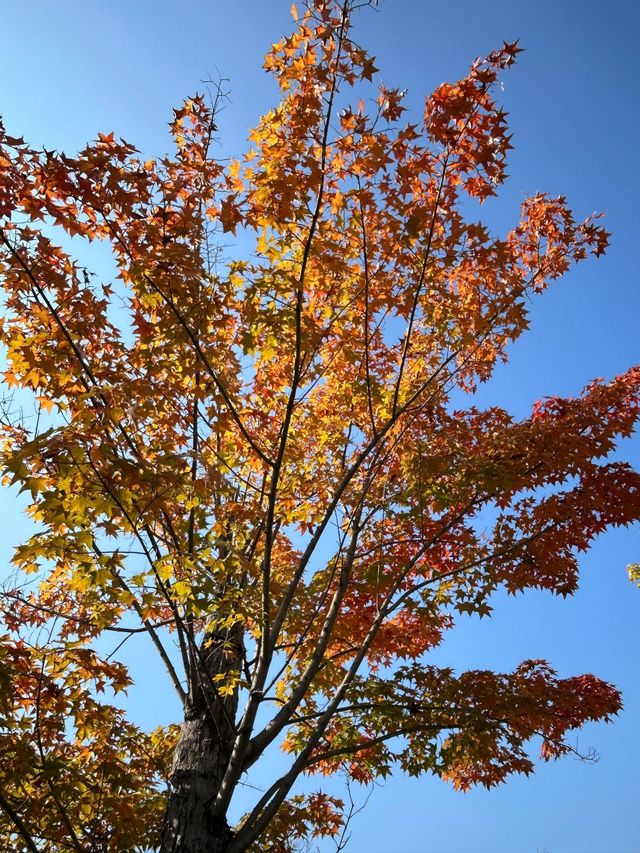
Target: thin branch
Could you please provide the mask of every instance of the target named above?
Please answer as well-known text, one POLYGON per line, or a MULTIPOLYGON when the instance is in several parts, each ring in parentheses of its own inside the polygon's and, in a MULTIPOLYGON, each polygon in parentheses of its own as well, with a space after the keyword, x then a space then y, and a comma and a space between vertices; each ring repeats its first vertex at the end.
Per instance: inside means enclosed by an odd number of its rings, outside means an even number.
POLYGON ((40 853, 39 849, 21 817, 13 808, 0 787, 0 806, 5 812, 16 828, 18 832, 22 837, 27 847, 31 853, 40 853))
POLYGON ((363 264, 364 266, 364 296, 365 310, 363 323, 364 327, 364 339, 365 371, 367 391, 367 399, 369 415, 373 433, 377 431, 373 407, 371 383, 370 352, 369 321, 369 304, 370 282, 367 233, 366 228, 364 205, 362 201, 361 184, 360 176, 358 174, 357 181, 359 191, 359 202, 362 237, 363 264))
MULTIPOLYGON (((22 605, 57 618, 94 628, 100 632, 104 631, 132 635, 138 633, 147 633, 148 627, 138 627, 134 628, 122 626, 98 626, 88 618, 83 618, 73 614, 69 613, 34 602, 27 599, 15 592, 0 591, 0 597, 11 599, 18 602, 22 605)), ((173 623, 172 619, 150 624, 154 628, 164 627, 173 623)))
POLYGON ((46 765, 47 761, 42 739, 40 727, 42 682, 44 675, 44 670, 46 657, 43 657, 39 675, 36 693, 34 730, 36 745, 40 759, 40 769, 45 779, 52 798, 76 850, 80 853, 84 853, 85 849, 81 844, 78 838, 65 807, 59 797, 50 774, 47 772, 46 765))
POLYGON ((295 315, 295 355, 292 381, 282 426, 278 451, 272 471, 265 527, 265 547, 262 566, 263 587, 261 636, 254 678, 251 685, 246 709, 240 724, 228 766, 218 792, 214 809, 216 815, 224 814, 231 800, 234 787, 242 771, 244 755, 257 713, 270 662, 280 626, 274 631, 271 626, 270 611, 270 560, 275 537, 274 530, 275 512, 280 472, 282 467, 303 364, 302 341, 302 317, 304 297, 304 285, 313 242, 320 218, 324 199, 330 122, 334 101, 338 86, 340 60, 347 23, 348 0, 344 0, 336 47, 335 64, 328 101, 321 147, 320 182, 314 210, 303 252, 296 294, 295 315))

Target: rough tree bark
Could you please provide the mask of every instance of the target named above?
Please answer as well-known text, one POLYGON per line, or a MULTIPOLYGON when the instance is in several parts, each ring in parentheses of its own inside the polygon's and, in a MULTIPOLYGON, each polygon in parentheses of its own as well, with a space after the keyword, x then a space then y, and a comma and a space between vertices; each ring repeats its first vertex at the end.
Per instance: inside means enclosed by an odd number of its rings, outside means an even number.
POLYGON ((230 757, 235 735, 234 723, 238 704, 237 691, 222 698, 210 688, 214 675, 240 673, 243 651, 242 631, 239 625, 227 632, 206 635, 200 647, 199 659, 194 665, 194 675, 185 707, 184 718, 172 764, 170 793, 162 831, 161 853, 223 853, 234 836, 226 820, 213 819, 212 807, 230 757))

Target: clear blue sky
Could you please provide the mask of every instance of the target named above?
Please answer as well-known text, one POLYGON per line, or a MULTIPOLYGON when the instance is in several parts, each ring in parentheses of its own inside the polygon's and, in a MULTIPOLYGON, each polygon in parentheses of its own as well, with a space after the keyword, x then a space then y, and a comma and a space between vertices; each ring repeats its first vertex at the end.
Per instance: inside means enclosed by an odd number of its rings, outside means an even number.
MULTIPOLYGON (((509 112, 514 136, 509 180, 499 200, 485 206, 485 218, 499 230, 513 223, 522 196, 541 190, 566 194, 579 216, 603 210, 614 236, 607 258, 582 265, 532 306, 532 331, 513 347, 511 361, 478 396, 480 404, 500 403, 522 416, 539 396, 576 393, 594 376, 609 377, 640 360, 638 250, 640 181, 638 165, 640 63, 637 52, 640 12, 636 2, 583 0, 488 0, 484 1, 381 0, 378 11, 361 14, 357 39, 375 53, 386 85, 407 88, 418 109, 422 95, 444 80, 459 78, 474 57, 517 37, 526 51, 504 79, 503 103, 509 112)), ((630 853, 640 850, 638 823, 640 744, 637 725, 640 718, 640 591, 627 581, 626 563, 640 560, 640 533, 637 529, 604 534, 583 561, 581 589, 571 601, 536 594, 497 603, 493 620, 463 620, 437 652, 435 660, 461 668, 513 668, 522 658, 547 657, 563 676, 590 671, 615 683, 624 692, 625 710, 611 726, 592 726, 579 735, 580 748, 594 747, 602 757, 597 765, 585 765, 569 758, 491 792, 456 793, 439 780, 395 778, 374 793, 367 810, 354 821, 350 850, 357 853, 630 853)), ((261 69, 262 52, 289 27, 289 0, 102 0, 24 0, 3 3, 0 42, 0 109, 10 134, 23 135, 34 144, 73 152, 100 131, 115 131, 150 155, 164 152, 170 111, 209 74, 229 77, 232 100, 220 121, 222 156, 241 152, 247 129, 273 101, 274 83, 261 69)), ((127 651, 139 680, 128 699, 133 719, 148 727, 171 720, 176 710, 159 696, 146 649, 127 651)), ((4 493, 1 502, 5 532, 1 534, 2 556, 27 528, 17 520, 16 499, 4 493)), ((640 465, 640 443, 637 437, 625 446, 622 455, 640 465)))

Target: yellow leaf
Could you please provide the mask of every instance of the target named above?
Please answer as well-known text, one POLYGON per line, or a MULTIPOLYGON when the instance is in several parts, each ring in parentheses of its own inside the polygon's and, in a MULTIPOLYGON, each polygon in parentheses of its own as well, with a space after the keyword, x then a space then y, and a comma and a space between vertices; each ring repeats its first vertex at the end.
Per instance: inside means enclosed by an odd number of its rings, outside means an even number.
POLYGON ((170 562, 166 561, 164 562, 160 562, 156 564, 156 569, 157 573, 161 580, 166 581, 170 578, 173 572, 173 567, 170 562))
POLYGON ((183 600, 188 597, 191 591, 191 588, 189 584, 183 581, 176 581, 172 586, 172 592, 178 599, 183 600))

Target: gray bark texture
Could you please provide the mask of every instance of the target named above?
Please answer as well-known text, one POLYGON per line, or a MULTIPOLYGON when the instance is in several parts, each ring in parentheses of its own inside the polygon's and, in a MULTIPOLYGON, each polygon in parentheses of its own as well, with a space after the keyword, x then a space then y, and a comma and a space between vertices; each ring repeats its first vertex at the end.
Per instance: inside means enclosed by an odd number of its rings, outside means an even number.
POLYGON ((211 810, 229 760, 235 736, 234 725, 238 701, 237 693, 222 698, 211 686, 213 675, 240 671, 242 650, 242 636, 238 627, 222 634, 208 634, 200 647, 200 653, 194 669, 179 738, 173 758, 168 803, 162 830, 160 853, 224 853, 233 838, 233 834, 225 818, 215 820, 211 810))

